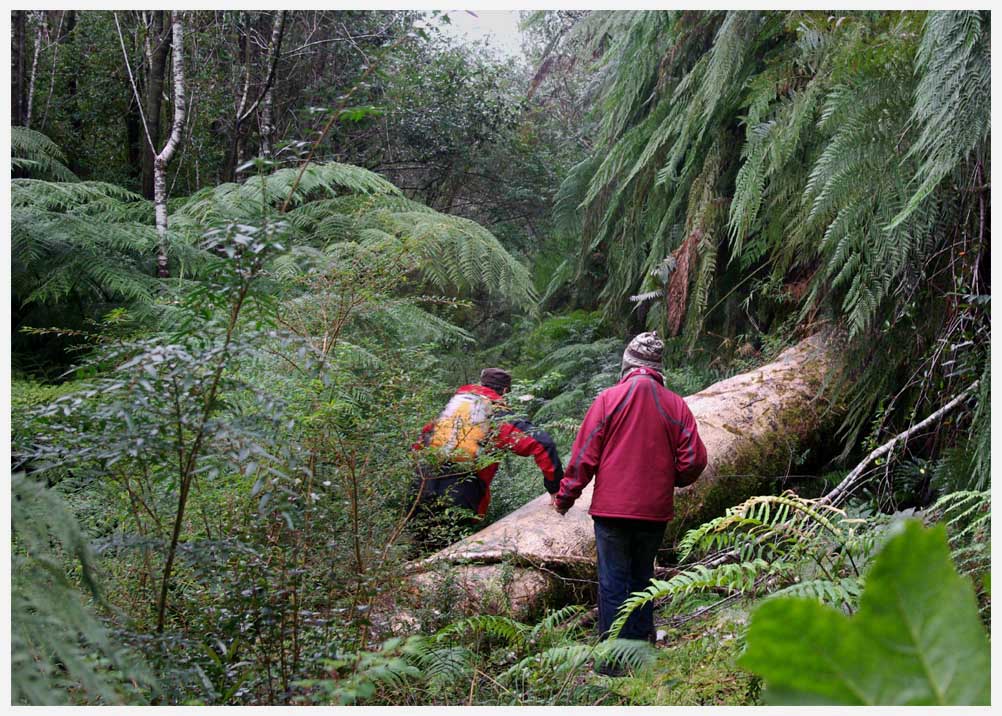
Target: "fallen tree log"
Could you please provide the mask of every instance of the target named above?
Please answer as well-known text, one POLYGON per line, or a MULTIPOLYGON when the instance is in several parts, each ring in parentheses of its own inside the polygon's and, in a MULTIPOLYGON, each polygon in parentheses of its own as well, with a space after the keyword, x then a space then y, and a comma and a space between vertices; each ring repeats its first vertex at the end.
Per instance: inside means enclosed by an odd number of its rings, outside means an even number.
MULTIPOLYGON (((784 351, 774 362, 717 383, 685 399, 695 417, 708 453, 708 467, 694 485, 675 491, 675 517, 666 535, 665 545, 672 545, 685 531, 724 512, 726 508, 760 492, 770 479, 787 474, 798 453, 829 424, 835 413, 827 401, 819 399, 823 379, 833 367, 835 354, 830 333, 817 334, 784 351)), ((595 547, 592 521, 588 514, 594 482, 564 517, 551 510, 545 493, 482 530, 422 560, 409 565, 408 583, 414 592, 426 594, 449 587, 464 612, 479 613, 506 611, 523 617, 574 586, 595 581, 595 547)))

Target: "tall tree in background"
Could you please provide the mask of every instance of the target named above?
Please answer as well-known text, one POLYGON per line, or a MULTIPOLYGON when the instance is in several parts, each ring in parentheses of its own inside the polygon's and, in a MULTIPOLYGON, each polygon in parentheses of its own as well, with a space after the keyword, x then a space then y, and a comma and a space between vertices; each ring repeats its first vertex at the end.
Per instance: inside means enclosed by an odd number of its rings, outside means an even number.
POLYGON ((167 20, 169 11, 156 10, 149 13, 141 12, 146 25, 143 41, 146 73, 144 111, 149 144, 148 151, 142 152, 142 194, 149 199, 155 199, 155 161, 157 152, 155 148, 160 143, 162 106, 168 59, 172 44, 173 26, 167 20))
POLYGON ((267 119, 260 119, 262 153, 268 155, 272 153, 271 105, 273 101, 272 88, 276 78, 276 70, 280 58, 286 18, 286 11, 277 11, 274 15, 269 43, 266 48, 265 58, 265 75, 261 88, 254 90, 257 97, 251 100, 253 65, 253 45, 251 35, 253 28, 248 13, 240 13, 241 22, 238 28, 243 59, 243 69, 244 77, 232 124, 230 148, 224 172, 224 181, 233 181, 236 177, 238 167, 243 160, 243 149, 246 136, 244 129, 245 122, 259 110, 264 115, 266 109, 267 119))
POLYGON ((26 11, 22 10, 12 11, 11 60, 11 93, 12 123, 19 126, 24 124, 25 95, 26 77, 25 79, 26 51, 26 11))
POLYGON ((156 217, 156 223, 159 240, 157 259, 158 275, 163 278, 169 276, 167 254, 167 232, 168 224, 167 205, 168 191, 166 177, 167 167, 181 141, 186 115, 186 106, 184 72, 184 29, 181 11, 171 11, 173 56, 172 62, 173 96, 174 114, 171 132, 167 142, 154 159, 154 198, 156 217))
MULTIPOLYGON (((181 142, 185 123, 187 106, 184 67, 184 26, 181 11, 171 11, 171 28, 173 117, 170 135, 162 148, 157 150, 157 139, 154 133, 156 126, 147 113, 142 118, 149 150, 153 157, 153 196, 156 226, 159 239, 157 254, 157 275, 161 278, 169 277, 167 242, 168 218, 167 207, 168 191, 166 173, 169 164, 181 142)), ((139 92, 130 65, 117 15, 115 19, 123 54, 123 58, 138 104, 139 92)), ((157 48, 149 48, 152 68, 156 67, 157 48)), ((147 102, 147 108, 159 111, 159 100, 154 103, 147 102)))

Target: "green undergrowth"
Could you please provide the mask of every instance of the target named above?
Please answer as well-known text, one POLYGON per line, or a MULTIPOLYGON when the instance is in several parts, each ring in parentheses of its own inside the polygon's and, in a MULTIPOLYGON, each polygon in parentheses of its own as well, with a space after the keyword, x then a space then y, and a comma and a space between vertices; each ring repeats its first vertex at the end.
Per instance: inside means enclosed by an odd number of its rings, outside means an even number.
POLYGON ((744 646, 744 635, 751 603, 743 602, 675 628, 667 628, 663 646, 659 646, 655 662, 640 673, 616 680, 615 692, 632 705, 685 706, 734 706, 759 704, 760 679, 736 666, 736 661, 744 646))

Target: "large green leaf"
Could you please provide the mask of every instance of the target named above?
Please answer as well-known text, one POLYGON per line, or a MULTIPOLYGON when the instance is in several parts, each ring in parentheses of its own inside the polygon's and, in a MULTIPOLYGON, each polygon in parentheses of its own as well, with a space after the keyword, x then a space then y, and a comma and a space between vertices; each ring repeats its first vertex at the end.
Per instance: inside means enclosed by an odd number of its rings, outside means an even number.
POLYGON ((958 575, 951 561, 944 527, 928 529, 910 520, 879 554, 867 578, 858 613, 851 617, 816 602, 791 597, 763 603, 753 615, 740 665, 766 680, 765 700, 772 704, 923 705, 988 705, 990 670, 987 634, 979 619, 975 595, 970 582, 958 575))

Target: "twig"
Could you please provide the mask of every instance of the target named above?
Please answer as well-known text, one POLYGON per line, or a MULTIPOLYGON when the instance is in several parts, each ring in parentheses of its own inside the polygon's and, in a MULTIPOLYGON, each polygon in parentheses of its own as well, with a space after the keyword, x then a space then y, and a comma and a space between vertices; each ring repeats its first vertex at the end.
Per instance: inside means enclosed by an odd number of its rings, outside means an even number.
POLYGON ((858 481, 865 470, 872 462, 891 451, 900 442, 906 440, 912 435, 939 420, 954 409, 963 403, 978 386, 980 381, 976 381, 960 394, 944 406, 923 420, 890 440, 874 450, 846 476, 840 484, 819 500, 819 504, 836 504, 842 501, 858 481))

